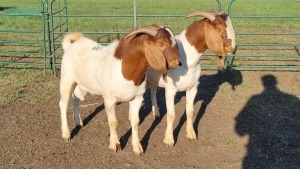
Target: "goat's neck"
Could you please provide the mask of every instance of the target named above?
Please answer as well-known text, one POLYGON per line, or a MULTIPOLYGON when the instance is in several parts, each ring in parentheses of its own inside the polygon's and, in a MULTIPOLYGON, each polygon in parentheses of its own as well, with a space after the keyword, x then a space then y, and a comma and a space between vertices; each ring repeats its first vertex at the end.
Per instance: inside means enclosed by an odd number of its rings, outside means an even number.
POLYGON ((117 48, 116 57, 122 60, 122 73, 125 79, 130 80, 132 80, 136 86, 139 86, 145 79, 145 77, 146 71, 149 65, 145 56, 145 54, 142 46, 137 46, 133 44, 129 44, 125 45, 119 45, 117 48))
POLYGON ((185 36, 186 36, 188 42, 193 46, 194 46, 198 53, 202 53, 207 49, 208 49, 206 42, 205 35, 205 31, 204 27, 207 21, 208 20, 202 20, 200 21, 196 21, 191 24, 191 25, 186 28, 186 32, 185 36))
POLYGON ((207 49, 207 47, 205 39, 204 22, 202 21, 196 21, 189 26, 180 34, 176 36, 177 41, 179 48, 181 63, 182 61, 183 66, 187 66, 188 68, 195 67, 199 62, 200 57, 201 57, 203 52, 207 49))

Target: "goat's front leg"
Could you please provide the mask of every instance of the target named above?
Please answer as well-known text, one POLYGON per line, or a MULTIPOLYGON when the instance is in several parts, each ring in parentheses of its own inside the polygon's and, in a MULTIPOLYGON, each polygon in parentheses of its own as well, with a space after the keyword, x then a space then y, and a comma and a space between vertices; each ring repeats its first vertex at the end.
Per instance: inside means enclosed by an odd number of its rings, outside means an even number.
POLYGON ((193 127, 193 119, 194 103, 195 97, 197 93, 197 85, 196 85, 191 88, 191 89, 186 91, 186 114, 187 118, 186 131, 187 132, 186 137, 190 139, 191 140, 195 140, 196 138, 196 134, 193 127))
POLYGON ((108 120, 110 131, 110 143, 109 148, 115 151, 116 152, 120 149, 121 149, 120 143, 118 137, 116 129, 117 127, 117 121, 115 111, 116 102, 110 101, 105 100, 105 109, 107 114, 108 120))
POLYGON ((140 143, 138 132, 139 118, 139 112, 141 105, 143 101, 143 96, 136 96, 135 99, 129 102, 129 106, 130 118, 132 130, 132 140, 133 152, 139 155, 142 153, 143 153, 143 149, 140 143))
POLYGON ((157 87, 156 86, 152 86, 152 84, 150 87, 151 95, 152 111, 153 115, 155 118, 159 118, 160 116, 159 109, 158 111, 157 99, 156 95, 157 91, 157 87))
POLYGON ((167 116, 167 126, 165 134, 165 138, 164 138, 163 142, 169 146, 173 146, 174 144, 173 129, 173 125, 175 118, 175 108, 174 101, 176 93, 176 90, 172 89, 170 89, 166 88, 165 94, 166 98, 167 116))

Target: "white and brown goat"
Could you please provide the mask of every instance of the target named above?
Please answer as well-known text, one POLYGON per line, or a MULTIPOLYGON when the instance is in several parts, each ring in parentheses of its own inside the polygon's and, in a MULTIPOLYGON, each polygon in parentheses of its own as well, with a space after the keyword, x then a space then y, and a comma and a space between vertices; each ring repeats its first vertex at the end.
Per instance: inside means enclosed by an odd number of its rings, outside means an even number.
POLYGON ((150 67, 147 72, 147 85, 151 90, 152 112, 157 117, 161 116, 158 109, 156 95, 157 87, 165 87, 165 93, 167 112, 167 128, 165 134, 164 140, 163 142, 168 145, 174 145, 173 128, 173 124, 175 117, 175 109, 174 100, 175 96, 178 91, 186 91, 186 111, 187 121, 186 130, 187 134, 186 137, 192 140, 196 139, 196 135, 194 130, 192 121, 194 108, 194 100, 197 92, 197 88, 201 71, 199 60, 203 52, 208 49, 218 55, 218 63, 220 68, 224 68, 224 58, 227 53, 232 53, 235 47, 235 36, 231 21, 227 14, 222 14, 218 12, 210 10, 204 11, 196 12, 186 16, 186 17, 197 16, 204 16, 205 18, 194 22, 185 29, 178 35, 177 34, 176 39, 179 49, 180 60, 183 64, 179 68, 167 71, 167 81, 163 80, 163 77, 152 69, 150 67))
POLYGON ((67 109, 69 97, 73 93, 74 114, 76 125, 83 125, 79 113, 79 99, 84 100, 86 93, 103 95, 105 108, 107 114, 110 131, 110 143, 109 147, 115 151, 121 148, 116 129, 117 125, 115 110, 117 102, 129 101, 129 111, 132 130, 132 141, 133 151, 137 154, 141 154, 143 150, 138 136, 139 112, 143 99, 143 95, 146 89, 146 72, 149 65, 161 74, 166 74, 168 68, 175 68, 180 64, 179 60, 178 47, 176 43, 174 35, 170 29, 159 25, 151 25, 133 31, 126 36, 113 42, 107 46, 101 46, 96 42, 87 38, 81 33, 70 33, 65 36, 62 43, 64 51, 61 68, 61 72, 60 89, 61 99, 59 104, 61 113, 62 126, 62 137, 66 140, 70 140, 70 134, 67 121, 67 109), (72 92, 74 84, 76 88, 72 92))

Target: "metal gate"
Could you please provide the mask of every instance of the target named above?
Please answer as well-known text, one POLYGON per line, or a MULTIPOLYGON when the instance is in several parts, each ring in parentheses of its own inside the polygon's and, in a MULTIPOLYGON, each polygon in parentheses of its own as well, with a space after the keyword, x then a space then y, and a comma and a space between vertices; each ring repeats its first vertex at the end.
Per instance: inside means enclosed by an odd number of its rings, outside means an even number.
POLYGON ((25 65, 31 67, 42 67, 45 73, 47 65, 50 65, 46 62, 47 54, 46 44, 47 40, 46 35, 47 34, 46 27, 47 16, 46 1, 39 0, 40 4, 40 10, 32 9, 16 9, 8 7, 2 7, 2 13, 0 13, 0 17, 3 21, 2 29, 0 29, 0 67, 8 67, 12 65, 16 67, 19 65, 25 65), (21 20, 28 20, 28 23, 25 25, 20 25, 19 22, 21 20))

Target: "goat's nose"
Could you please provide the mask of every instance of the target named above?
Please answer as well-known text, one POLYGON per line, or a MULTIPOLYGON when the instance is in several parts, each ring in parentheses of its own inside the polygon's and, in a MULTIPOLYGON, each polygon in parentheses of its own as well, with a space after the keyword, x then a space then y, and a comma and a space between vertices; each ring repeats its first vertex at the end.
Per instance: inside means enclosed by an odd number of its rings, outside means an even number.
POLYGON ((181 64, 180 60, 178 66, 182 66, 182 62, 181 64))

